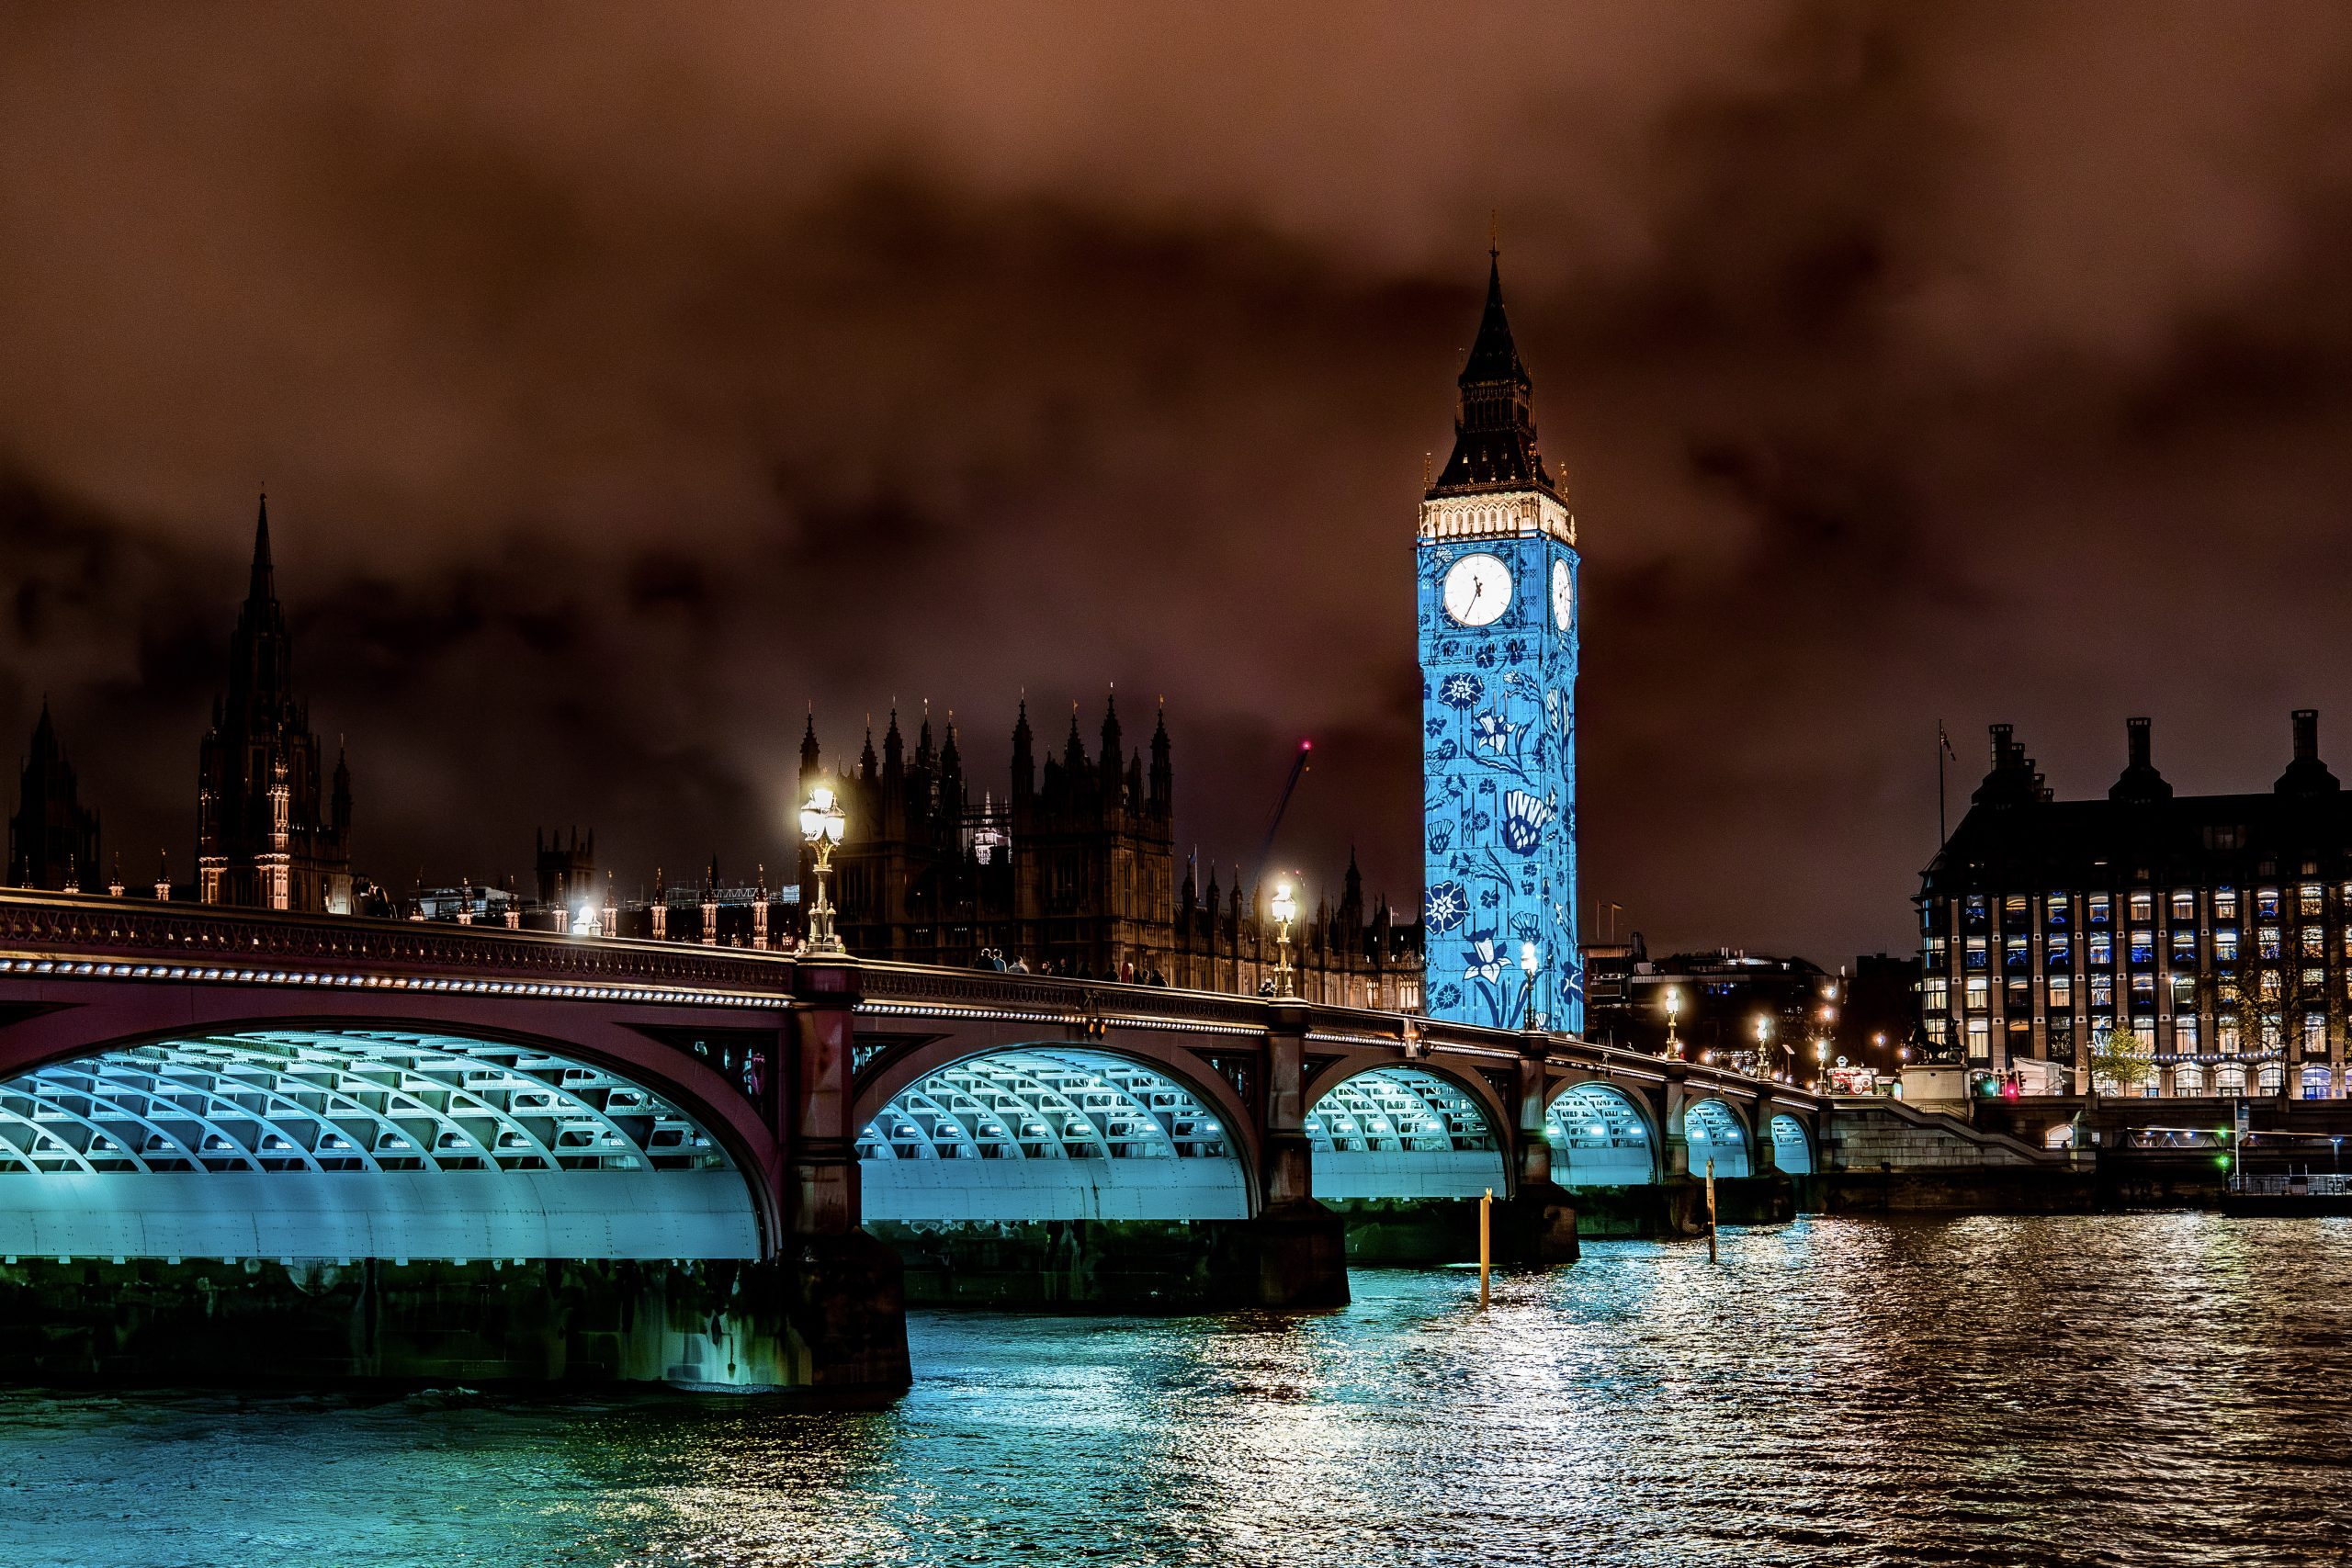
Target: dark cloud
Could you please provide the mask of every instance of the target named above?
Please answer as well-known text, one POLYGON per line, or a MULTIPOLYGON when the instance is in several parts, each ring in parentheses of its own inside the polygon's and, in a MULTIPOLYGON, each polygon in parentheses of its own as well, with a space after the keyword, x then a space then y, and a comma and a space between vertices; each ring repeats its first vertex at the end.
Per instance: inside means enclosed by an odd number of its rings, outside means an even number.
POLYGON ((1317 748, 1275 858, 1333 882, 1352 844, 1374 889, 1418 891, 1410 533, 1422 453, 1443 455, 1453 374, 1474 323, 1487 211, 1503 210, 1506 277, 1549 452, 1569 471, 1589 568, 1581 767, 1588 891, 1660 941, 1843 952, 1907 941, 1906 898, 1934 840, 1934 730, 2012 718, 2063 790, 2104 787, 2125 713, 2157 716, 2159 757, 2181 788, 2242 787, 2275 773, 2286 707, 2352 697, 2326 639, 2346 612, 2351 360, 2352 24, 2330 7, 1770 5, 1197 11, 1154 21, 1044 3, 970 12, 477 7, 337 13, 20 6, 0 19, 0 723, 24 727, 48 691, 118 843, 189 843, 188 786, 264 479, 314 724, 350 741, 367 868, 390 878, 523 870, 535 823, 592 823, 624 883, 705 860, 782 862, 788 780, 809 703, 830 753, 854 756, 868 715, 955 712, 983 784, 1001 776, 1018 696, 1056 739, 1074 698, 1090 738, 1112 682, 1130 719, 1164 694, 1178 750, 1180 834, 1227 867, 1253 851, 1298 737, 1317 748))

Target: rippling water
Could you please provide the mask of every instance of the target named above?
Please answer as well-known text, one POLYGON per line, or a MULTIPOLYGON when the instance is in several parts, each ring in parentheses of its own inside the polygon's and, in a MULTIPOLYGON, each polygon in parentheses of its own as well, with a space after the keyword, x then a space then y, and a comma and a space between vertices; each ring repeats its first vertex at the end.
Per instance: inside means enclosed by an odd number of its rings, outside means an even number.
POLYGON ((1720 1267, 1697 1245, 1595 1244, 1574 1270, 1502 1278, 1493 1312, 1477 1315, 1474 1272, 1358 1272, 1355 1306, 1328 1316, 1098 1320, 922 1314, 912 1325, 918 1386, 889 1412, 806 1416, 743 1401, 334 1400, 0 1395, 0 1561, 9 1564, 1333 1564, 2342 1563, 2352 1554, 2352 1223, 2155 1215, 1902 1223, 1824 1219, 1727 1236, 1720 1267))

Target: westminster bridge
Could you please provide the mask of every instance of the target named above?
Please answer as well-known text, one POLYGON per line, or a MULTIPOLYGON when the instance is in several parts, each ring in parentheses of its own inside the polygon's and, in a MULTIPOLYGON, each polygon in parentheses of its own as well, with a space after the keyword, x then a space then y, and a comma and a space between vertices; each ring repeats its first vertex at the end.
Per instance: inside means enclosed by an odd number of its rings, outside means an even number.
POLYGON ((199 1382, 226 1366, 251 1377, 656 1378, 693 1384, 876 1391, 905 1384, 904 1281, 1039 1276, 1037 1300, 1315 1307, 1347 1299, 1342 1214, 1390 1245, 1474 1246, 1476 1199, 1491 1191, 1498 1255, 1537 1265, 1574 1259, 1577 1208, 1650 1192, 1669 1223, 1688 1225, 1702 1173, 1773 1204, 1836 1144, 1829 1100, 1707 1066, 1608 1049, 1561 1034, 1493 1030, 1294 1000, 695 946, 21 892, 0 894, 0 1376, 199 1382))

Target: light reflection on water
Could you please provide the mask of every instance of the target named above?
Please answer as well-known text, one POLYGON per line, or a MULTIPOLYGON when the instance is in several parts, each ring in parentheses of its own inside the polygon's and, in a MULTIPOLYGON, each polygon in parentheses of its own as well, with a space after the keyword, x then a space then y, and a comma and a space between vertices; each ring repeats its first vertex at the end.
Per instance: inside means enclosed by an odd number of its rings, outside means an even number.
POLYGON ((2352 1560, 2352 1224, 2160 1215, 1907 1222, 1824 1220, 1727 1235, 1720 1268, 1696 1245, 1595 1244, 1574 1270, 1506 1277, 1482 1319, 1471 1271, 1358 1272, 1355 1306, 1327 1316, 1097 1320, 921 1314, 912 1326, 919 1386, 889 1412, 806 1416, 755 1403, 662 1398, 576 1402, 0 1395, 0 1560, 11 1564, 891 1564, 1135 1563, 1432 1564, 2335 1563, 2352 1560))

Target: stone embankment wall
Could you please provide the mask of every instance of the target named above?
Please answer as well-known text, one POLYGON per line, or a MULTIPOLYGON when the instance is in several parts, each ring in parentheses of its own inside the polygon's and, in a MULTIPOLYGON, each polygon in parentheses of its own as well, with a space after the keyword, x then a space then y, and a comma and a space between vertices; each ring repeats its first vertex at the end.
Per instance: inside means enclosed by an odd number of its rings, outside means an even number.
POLYGON ((2088 1212, 2104 1206, 2096 1165, 2072 1161, 2065 1153, 2041 1150, 2007 1134, 1982 1131, 1952 1116, 1926 1111, 1892 1100, 1839 1103, 1826 1118, 1825 1171, 1811 1183, 1818 1206, 1826 1212, 1966 1211, 2002 1213, 2088 1212))

